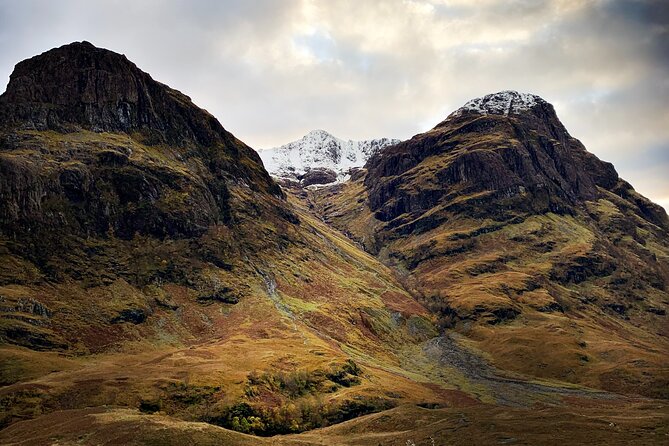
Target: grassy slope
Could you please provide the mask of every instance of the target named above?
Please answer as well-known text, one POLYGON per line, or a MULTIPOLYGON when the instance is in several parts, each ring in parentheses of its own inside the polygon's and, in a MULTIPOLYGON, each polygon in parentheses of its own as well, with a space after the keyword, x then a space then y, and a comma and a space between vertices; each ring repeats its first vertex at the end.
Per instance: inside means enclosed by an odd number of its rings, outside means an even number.
POLYGON ((487 406, 452 409, 429 410, 411 406, 403 406, 380 413, 361 417, 338 425, 301 434, 267 439, 249 436, 204 423, 185 422, 162 415, 146 415, 133 410, 112 408, 95 408, 56 412, 32 421, 18 423, 0 433, 0 441, 8 445, 40 445, 55 442, 61 445, 89 444, 106 445, 168 445, 201 444, 260 445, 267 444, 293 446, 300 445, 389 445, 403 446, 414 444, 419 446, 442 445, 519 444, 546 445, 572 444, 609 445, 647 444, 666 444, 669 413, 666 407, 645 403, 622 407, 618 405, 582 406, 577 411, 558 408, 539 408, 531 411, 487 406))
MULTIPOLYGON (((466 336, 471 346, 485 353, 488 359, 501 369, 557 382, 571 382, 618 392, 667 398, 669 375, 666 360, 669 350, 665 315, 661 313, 669 300, 667 292, 653 283, 655 271, 646 268, 646 258, 651 255, 666 266, 669 260, 669 248, 657 235, 657 228, 633 215, 619 197, 611 196, 588 204, 588 217, 561 216, 550 213, 503 223, 448 213, 442 223, 430 230, 390 240, 379 252, 378 258, 395 269, 408 289, 421 296, 425 304, 444 316, 440 324, 466 336), (635 219, 637 236, 633 237, 622 222, 635 219), (606 264, 615 260, 618 266, 615 270, 607 269, 606 264), (622 301, 624 308, 616 307, 622 301)), ((359 181, 345 184, 337 189, 311 191, 308 198, 317 213, 334 226, 346 232, 372 252, 377 249, 373 237, 374 231, 383 231, 383 224, 375 220, 365 205, 366 191, 359 181)), ((436 208, 429 212, 443 212, 436 208)))
MULTIPOLYGON (((247 204, 259 202, 253 191, 243 185, 232 185, 230 197, 238 210, 233 228, 213 225, 200 239, 159 239, 138 235, 131 239, 65 236, 66 252, 46 260, 66 278, 58 281, 46 278, 43 268, 22 256, 12 240, 1 240, 0 325, 8 341, 0 349, 0 403, 5 424, 58 410, 105 405, 137 407, 142 403, 155 410, 189 420, 206 420, 224 424, 229 409, 242 401, 250 404, 259 415, 281 418, 283 428, 296 431, 409 401, 433 401, 445 403, 449 396, 435 394, 428 377, 415 380, 416 372, 403 370, 401 351, 417 349, 437 332, 427 311, 405 292, 386 267, 302 209, 295 209, 301 220, 299 228, 257 215, 247 204), (234 305, 206 297, 222 289, 240 302, 234 305), (128 312, 142 312, 145 321, 117 320, 128 312), (361 370, 346 370, 347 360, 352 359, 361 370), (324 412, 327 421, 302 412, 324 412), (337 412, 345 404, 348 415, 337 412), (217 265, 221 258, 230 265, 217 265)), ((59 169, 61 158, 91 157, 98 151, 131 147, 133 165, 165 169, 186 177, 199 170, 197 161, 182 162, 171 150, 147 146, 128 136, 95 133, 67 134, 28 132, 29 145, 8 154, 27 163, 39 158, 59 169), (49 151, 39 155, 33 150, 40 145, 49 151)), ((161 196, 165 209, 179 208, 185 197, 161 196)))
MULTIPOLYGON (((51 264, 65 273, 83 271, 82 277, 58 281, 46 280, 43 269, 17 253, 10 240, 2 240, 0 269, 3 329, 21 327, 50 343, 49 351, 38 351, 10 343, 0 346, 0 375, 5 386, 0 389, 3 423, 14 423, 0 434, 6 438, 32 438, 33 445, 54 434, 64 443, 78 441, 92 445, 111 438, 152 444, 218 441, 237 445, 261 441, 205 424, 188 424, 197 420, 226 424, 224 416, 241 402, 249 403, 264 420, 278 417, 287 430, 299 431, 393 405, 402 406, 382 417, 368 417, 327 430, 272 442, 342 444, 344 436, 353 444, 405 444, 408 439, 425 442, 430 435, 447 438, 452 420, 473 417, 464 432, 466 441, 487 432, 496 418, 514 413, 503 422, 512 433, 522 428, 530 407, 550 407, 548 416, 534 421, 522 435, 540 435, 552 415, 575 419, 577 435, 593 429, 589 413, 569 399, 580 398, 606 413, 607 404, 630 406, 628 425, 637 414, 649 420, 650 435, 663 435, 657 413, 636 400, 590 394, 586 388, 570 394, 553 369, 535 375, 549 380, 529 387, 510 381, 519 377, 507 372, 502 382, 495 369, 476 358, 484 356, 503 369, 533 374, 501 362, 495 337, 510 336, 511 358, 523 357, 519 345, 534 348, 551 333, 545 352, 554 360, 564 353, 565 340, 576 344, 577 353, 583 338, 594 352, 599 348, 594 335, 555 314, 524 312, 522 318, 502 327, 472 326, 441 350, 430 341, 436 334, 433 316, 404 290, 416 287, 413 274, 406 274, 401 285, 393 272, 318 217, 300 200, 290 196, 290 206, 301 220, 299 229, 246 211, 236 214, 234 233, 227 226, 214 226, 196 242, 185 239, 156 240, 142 235, 126 241, 114 237, 67 240, 73 250, 51 264), (125 310, 141 309, 148 315, 144 323, 110 322, 125 310), (223 284, 230 289, 238 304, 202 299, 223 284), (416 409, 404 403, 429 403, 449 407, 440 412, 416 409), (516 406, 512 409, 493 409, 484 402, 516 406), (386 433, 365 435, 356 432, 376 429, 386 433), (208 258, 225 259, 230 265, 218 265, 208 258), (350 358, 361 370, 345 369, 350 358), (133 409, 140 407, 157 415, 140 414, 133 409), (534 334, 526 327, 536 323, 539 328, 534 334), (34 306, 35 301, 49 310, 45 313, 34 306), (102 409, 107 404, 122 409, 102 409), (570 406, 580 415, 569 415, 570 406)), ((519 266, 496 280, 497 271, 479 271, 480 264, 496 264, 502 253, 492 250, 472 253, 472 259, 459 257, 456 265, 431 264, 422 277, 443 281, 443 277, 467 278, 466 286, 479 290, 482 304, 509 303, 499 298, 496 281, 522 284, 533 264, 519 266)), ((197 167, 177 162, 177 155, 116 135, 34 135, 30 137, 52 138, 53 150, 107 150, 110 146, 131 144, 136 163, 153 163, 187 176, 197 167)), ((361 184, 348 183, 331 210, 316 212, 368 244, 376 224, 360 200, 361 184)), ((241 207, 257 201, 251 190, 240 184, 231 188, 232 201, 241 207)), ((451 230, 457 232, 469 231, 486 222, 462 222, 451 230)), ((179 207, 186 197, 165 197, 164 208, 179 207)), ((507 228, 510 237, 534 231, 537 221, 527 228, 507 228)), ((418 242, 414 247, 401 246, 401 252, 430 252, 418 242)), ((402 265, 388 251, 380 256, 396 267, 402 265)), ((465 292, 458 302, 464 310, 473 304, 465 292)), ((530 302, 512 301, 513 305, 532 307, 545 295, 530 302)), ((320 208, 326 201, 312 197, 320 208)), ((34 156, 28 149, 20 156, 34 156)))

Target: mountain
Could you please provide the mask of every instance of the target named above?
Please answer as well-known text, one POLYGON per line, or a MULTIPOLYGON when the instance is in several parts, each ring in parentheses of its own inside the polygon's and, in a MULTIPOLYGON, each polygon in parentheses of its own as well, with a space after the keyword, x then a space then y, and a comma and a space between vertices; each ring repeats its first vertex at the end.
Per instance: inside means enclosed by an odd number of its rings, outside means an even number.
MULTIPOLYGON (((266 172, 256 152, 224 129, 218 121, 179 92, 158 82, 121 55, 82 41, 54 49, 16 65, 0 105, 0 428, 45 414, 65 421, 71 409, 120 405, 138 413, 160 413, 181 427, 194 420, 259 435, 299 432, 405 403, 432 400, 430 385, 390 371, 402 366, 396 352, 414 349, 436 333, 431 315, 404 290, 388 269, 303 209, 293 204, 266 172)), ((110 418, 123 425, 126 414, 112 411, 110 418)), ((49 427, 44 435, 58 435, 49 427)))
POLYGON ((307 186, 315 184, 327 184, 344 181, 349 178, 353 169, 362 167, 370 157, 385 147, 398 143, 399 140, 385 138, 359 141, 344 140, 337 138, 322 130, 313 130, 299 140, 287 144, 279 147, 258 151, 266 169, 274 176, 288 182, 296 182, 303 186, 307 186))
POLYGON ((64 46, 17 64, 6 91, 0 98, 0 115, 4 132, 2 140, 2 206, 0 222, 8 233, 35 234, 55 229, 59 239, 64 230, 87 235, 103 235, 110 231, 126 239, 137 233, 162 237, 169 236, 182 237, 202 234, 210 224, 233 221, 237 206, 230 195, 228 183, 246 183, 253 193, 265 198, 275 214, 283 212, 276 199, 283 194, 261 166, 256 152, 236 139, 209 114, 195 106, 188 97, 157 82, 121 55, 82 42, 64 46), (41 157, 27 156, 21 149, 41 147, 41 157))
POLYGON ((620 392, 667 398, 669 374, 665 363, 669 348, 667 317, 669 306, 669 221, 664 210, 637 193, 630 185, 619 177, 613 166, 590 153, 561 124, 552 106, 538 96, 505 91, 470 101, 432 129, 372 156, 359 179, 334 190, 311 191, 308 199, 325 221, 339 228, 396 271, 412 294, 439 316, 439 326, 463 336, 502 369, 544 379, 565 381, 620 392))
POLYGON ((498 114, 479 109, 454 114, 432 131, 375 153, 353 179, 327 188, 280 188, 265 170, 259 155, 183 94, 156 81, 120 54, 82 42, 57 48, 18 64, 0 101, 0 444, 416 444, 517 442, 549 445, 558 433, 566 443, 662 444, 667 435, 666 374, 666 216, 566 134, 549 105, 542 101, 522 110, 516 101, 498 114))

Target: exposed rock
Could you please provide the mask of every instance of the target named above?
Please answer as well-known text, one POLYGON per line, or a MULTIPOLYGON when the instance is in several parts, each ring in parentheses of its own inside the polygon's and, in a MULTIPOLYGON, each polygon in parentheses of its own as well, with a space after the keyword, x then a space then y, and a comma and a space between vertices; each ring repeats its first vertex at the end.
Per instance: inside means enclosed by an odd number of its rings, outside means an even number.
POLYGON ((32 314, 46 318, 51 317, 52 313, 45 305, 38 301, 33 299, 20 299, 13 303, 8 302, 0 295, 0 312, 19 312, 32 314))
POLYGON ((649 312, 659 316, 664 316, 667 314, 666 310, 659 308, 654 307, 650 307, 646 310, 649 312))
POLYGON ((111 324, 116 324, 125 322, 129 322, 135 324, 139 324, 145 321, 147 317, 147 313, 145 309, 139 308, 133 308, 120 311, 118 315, 111 319, 111 324))
POLYGON ((202 302, 211 302, 215 301, 223 303, 232 304, 237 304, 240 300, 239 296, 232 288, 226 287, 222 287, 210 293, 204 293, 199 296, 198 300, 202 302))
POLYGON ((598 253, 593 252, 588 255, 567 259, 556 264, 551 272, 551 279, 563 284, 570 283, 578 284, 593 276, 600 277, 609 275, 615 271, 616 267, 614 260, 598 253))
POLYGON ((154 80, 124 56, 92 45, 88 42, 76 42, 49 51, 19 63, 12 74, 6 91, 0 99, 0 117, 3 122, 17 122, 23 126, 43 130, 69 130, 81 127, 98 132, 122 132, 147 131, 147 138, 174 144, 194 143, 199 145, 210 146, 218 142, 230 142, 232 138, 214 117, 192 104, 189 97, 154 80))
POLYGON ((557 302, 552 302, 544 306, 537 308, 537 311, 542 312, 548 313, 557 312, 564 313, 564 308, 557 302))
POLYGON ((609 303, 611 304, 606 304, 606 306, 605 307, 611 310, 620 315, 624 315, 626 314, 628 310, 627 306, 619 303, 609 303))
MULTIPOLYGON (((273 198, 284 196, 263 168, 257 153, 227 132, 213 116, 193 104, 188 97, 154 80, 121 55, 82 41, 54 49, 17 64, 6 91, 0 98, 0 231, 8 235, 37 237, 56 229, 66 234, 106 236, 110 234, 129 240, 137 234, 163 238, 198 237, 214 224, 232 225, 235 211, 229 189, 243 185, 269 204, 273 198), (114 133, 95 134, 88 131, 114 133)), ((294 221, 295 217, 276 202, 273 212, 294 221)), ((253 212, 258 212, 258 206, 238 201, 238 206, 254 207, 253 212)))
POLYGON ((312 185, 323 185, 335 182, 337 179, 337 173, 331 169, 323 168, 315 168, 307 170, 304 174, 299 177, 301 185, 305 187, 312 185))
POLYGON ((22 346, 34 350, 65 350, 69 348, 68 343, 58 335, 41 327, 35 327, 19 321, 13 324, 5 324, 0 330, 0 341, 22 346))

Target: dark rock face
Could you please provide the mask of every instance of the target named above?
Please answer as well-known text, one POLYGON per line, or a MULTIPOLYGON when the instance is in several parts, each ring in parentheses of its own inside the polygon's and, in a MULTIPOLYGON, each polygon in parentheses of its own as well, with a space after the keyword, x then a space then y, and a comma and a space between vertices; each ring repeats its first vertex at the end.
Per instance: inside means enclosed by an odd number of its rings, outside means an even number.
POLYGON ((0 331, 0 341, 7 342, 35 350, 65 350, 69 347, 64 340, 47 332, 34 330, 33 328, 26 325, 13 327, 0 331))
POLYGON ((228 287, 223 287, 209 293, 205 293, 199 296, 198 299, 201 302, 218 302, 230 304, 237 304, 240 300, 238 295, 234 291, 234 290, 228 287))
POLYGON ((0 154, 0 225, 8 232, 34 231, 47 227, 57 226, 75 233, 103 235, 111 231, 117 236, 127 239, 137 233, 150 235, 162 238, 195 236, 205 231, 209 225, 219 222, 228 223, 230 208, 225 182, 214 180, 209 185, 166 169, 147 169, 138 163, 130 163, 124 166, 115 166, 89 158, 70 165, 57 165, 46 171, 38 162, 0 154), (188 197, 179 203, 170 204, 170 197, 188 191, 188 197))
MULTIPOLYGON (((389 222, 405 214, 416 216, 453 197, 481 195, 475 203, 480 211, 484 203, 490 204, 483 212, 500 219, 507 219, 511 208, 527 213, 555 212, 561 214, 569 214, 583 201, 592 200, 600 196, 599 188, 615 191, 617 195, 631 194, 631 186, 619 179, 614 167, 586 151, 579 141, 571 137, 557 117, 552 106, 536 96, 536 101, 525 110, 510 112, 459 110, 430 131, 391 147, 371 158, 366 165, 368 172, 365 183, 369 191, 369 204, 378 219, 389 222)), ((669 229, 669 220, 662 209, 644 199, 639 205, 648 221, 669 229)))
POLYGON ((614 272, 616 268, 615 259, 605 257, 596 251, 587 255, 568 259, 568 261, 557 263, 551 272, 550 278, 562 284, 567 284, 572 283, 576 284, 581 283, 591 277, 604 277, 609 275, 614 272))
MULTIPOLYGON (((0 231, 9 234, 35 234, 42 230, 61 229, 64 233, 88 236, 112 234, 127 240, 140 233, 161 238, 199 236, 214 224, 233 224, 230 186, 241 184, 270 201, 283 194, 264 169, 256 152, 227 132, 213 116, 193 104, 188 97, 154 80, 121 55, 83 42, 63 46, 19 63, 12 74, 7 90, 0 98, 0 231)), ((275 209, 281 216, 291 214, 283 209, 275 209)))
POLYGON ((116 316, 111 320, 112 324, 124 323, 126 322, 134 324, 139 324, 145 321, 147 317, 146 311, 140 308, 136 309, 124 309, 116 316))
POLYGON ((337 174, 333 170, 325 168, 313 168, 308 171, 303 175, 300 178, 301 185, 304 187, 312 185, 327 184, 334 183, 337 179, 337 174))
POLYGON ((6 91, 0 99, 2 120, 19 122, 39 130, 53 129, 58 130, 68 129, 73 125, 96 131, 118 132, 147 131, 151 137, 171 143, 194 142, 203 145, 210 145, 228 136, 215 118, 192 104, 189 98, 181 93, 155 81, 146 73, 140 70, 124 56, 104 49, 98 48, 87 42, 78 42, 54 49, 19 63, 12 74, 6 91))

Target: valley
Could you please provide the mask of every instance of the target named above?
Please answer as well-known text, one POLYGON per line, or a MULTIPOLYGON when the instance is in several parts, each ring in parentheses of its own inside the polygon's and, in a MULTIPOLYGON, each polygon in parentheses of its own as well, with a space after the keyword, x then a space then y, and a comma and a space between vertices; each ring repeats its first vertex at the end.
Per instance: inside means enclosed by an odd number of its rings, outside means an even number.
MULTIPOLYGON (((643 197, 567 132, 550 104, 536 96, 504 91, 471 101, 429 131, 402 142, 358 143, 355 161, 321 183, 275 180, 259 155, 183 94, 153 79, 122 55, 77 41, 18 63, 0 105, 0 444, 304 444, 409 445, 472 444, 666 444, 669 434, 669 330, 669 219, 663 209, 643 197)), ((329 153, 337 160, 347 145, 338 141, 329 153)), ((301 159, 323 161, 320 150, 301 159)))

